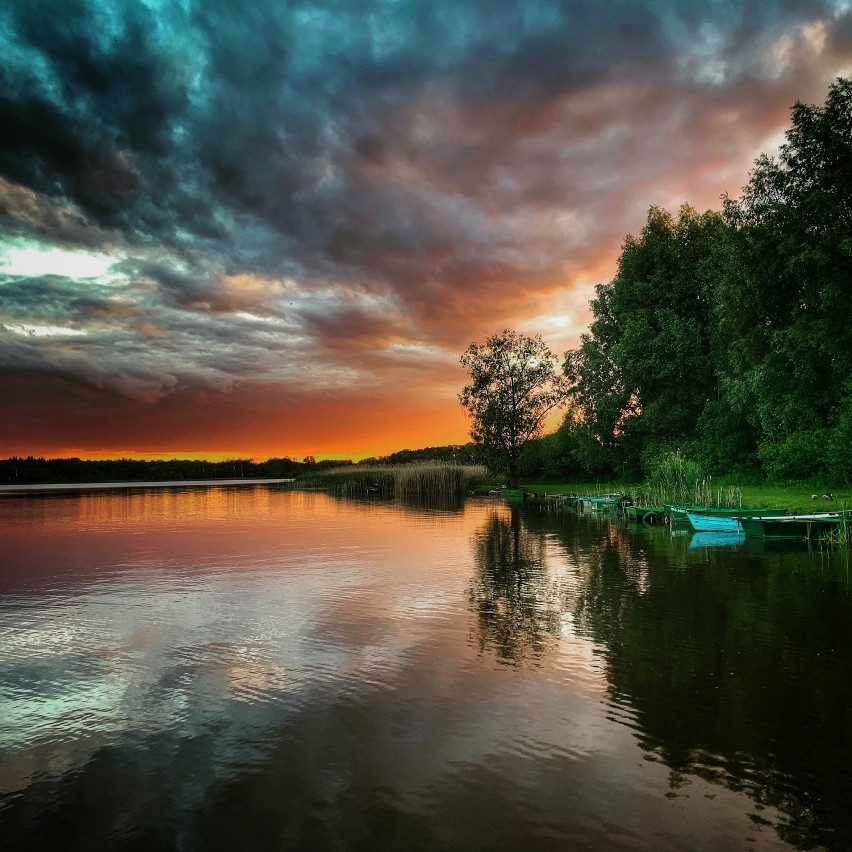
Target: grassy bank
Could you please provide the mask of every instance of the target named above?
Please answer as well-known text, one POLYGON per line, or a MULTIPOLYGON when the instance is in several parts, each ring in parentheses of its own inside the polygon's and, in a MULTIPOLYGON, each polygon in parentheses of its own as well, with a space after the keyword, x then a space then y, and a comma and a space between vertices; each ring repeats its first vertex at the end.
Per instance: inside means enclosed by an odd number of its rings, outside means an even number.
MULTIPOLYGON (((833 501, 822 497, 828 492, 805 483, 779 485, 769 484, 734 484, 723 480, 712 488, 717 494, 720 490, 724 498, 725 493, 736 489, 741 493, 741 507, 750 508, 786 509, 796 512, 836 511, 842 508, 852 506, 852 489, 833 490, 833 501), (811 499, 815 493, 818 499, 811 499)), ((645 490, 642 483, 630 482, 596 482, 544 483, 537 482, 522 485, 528 492, 540 494, 553 493, 596 495, 619 492, 637 497, 645 490)), ((724 503, 729 506, 734 504, 724 503)))

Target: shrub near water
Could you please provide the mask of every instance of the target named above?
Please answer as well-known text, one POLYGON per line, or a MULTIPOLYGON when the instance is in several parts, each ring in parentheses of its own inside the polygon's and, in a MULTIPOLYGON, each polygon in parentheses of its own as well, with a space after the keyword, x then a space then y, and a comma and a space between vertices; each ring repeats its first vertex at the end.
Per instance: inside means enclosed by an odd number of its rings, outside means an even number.
POLYGON ((333 469, 315 474, 306 484, 322 487, 339 494, 353 496, 377 493, 389 496, 409 497, 414 496, 446 496, 463 495, 476 482, 486 479, 485 467, 456 465, 449 463, 415 463, 406 465, 384 466, 379 465, 365 467, 357 466, 333 469))
POLYGON ((711 478, 706 476, 698 462, 683 458, 680 453, 672 453, 659 460, 651 469, 641 490, 641 499, 648 505, 657 506, 680 503, 701 506, 714 506, 737 507, 742 505, 742 494, 738 487, 719 488, 714 492, 711 478))

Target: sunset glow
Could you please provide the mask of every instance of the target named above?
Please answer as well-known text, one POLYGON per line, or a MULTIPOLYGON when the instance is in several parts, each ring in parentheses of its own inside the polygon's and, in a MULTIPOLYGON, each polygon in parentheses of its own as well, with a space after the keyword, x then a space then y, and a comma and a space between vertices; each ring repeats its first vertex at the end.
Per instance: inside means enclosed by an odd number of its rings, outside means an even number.
POLYGON ((588 302, 595 284, 612 276, 624 235, 641 229, 649 206, 719 208, 722 194, 738 195, 757 154, 778 148, 794 101, 821 102, 832 79, 852 67, 852 11, 845 2, 715 5, 447 2, 285 4, 125 3, 81 0, 44 9, 37 3, 8 4, 0 14, 3 137, 0 143, 0 455, 161 458, 359 457, 467 441, 467 423, 455 397, 465 380, 457 358, 469 344, 505 327, 538 334, 559 354, 576 345, 589 320, 588 302))

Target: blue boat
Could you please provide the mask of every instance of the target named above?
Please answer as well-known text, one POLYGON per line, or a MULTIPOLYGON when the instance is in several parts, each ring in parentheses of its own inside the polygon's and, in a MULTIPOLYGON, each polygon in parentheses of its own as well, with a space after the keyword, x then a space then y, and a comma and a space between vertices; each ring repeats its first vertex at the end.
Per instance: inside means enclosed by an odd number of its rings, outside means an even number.
POLYGON ((694 529, 698 532, 724 532, 743 533, 743 528, 738 518, 719 515, 703 514, 687 510, 685 513, 687 518, 694 529))

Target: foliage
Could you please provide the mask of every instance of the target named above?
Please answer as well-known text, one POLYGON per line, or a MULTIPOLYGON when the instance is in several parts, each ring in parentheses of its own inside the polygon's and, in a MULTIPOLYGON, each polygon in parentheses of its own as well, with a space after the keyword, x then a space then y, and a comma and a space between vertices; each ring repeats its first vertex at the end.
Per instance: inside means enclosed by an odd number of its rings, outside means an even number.
POLYGON ((483 447, 490 463, 507 472, 510 486, 517 485, 521 452, 528 441, 540 434, 546 416, 566 401, 569 389, 568 379, 555 370, 557 358, 538 336, 528 337, 508 329, 487 339, 483 345, 472 343, 459 360, 470 375, 471 382, 459 393, 459 399, 472 420, 471 435, 475 442, 483 447))
POLYGON ((845 393, 842 399, 837 420, 829 435, 826 450, 826 464, 829 481, 837 485, 843 485, 847 488, 852 488, 852 379, 846 385, 845 393))
POLYGON ((565 416, 562 424, 554 433, 529 441, 522 451, 519 466, 520 475, 525 479, 535 479, 553 482, 574 479, 586 475, 586 470, 579 457, 580 445, 574 427, 573 415, 569 412, 565 416))
POLYGON ((814 474, 823 475, 826 471, 826 442, 828 435, 828 429, 810 429, 791 433, 775 441, 764 441, 759 445, 758 454, 767 478, 772 481, 798 480, 806 478, 814 474))
POLYGON ((584 410, 586 424, 603 447, 620 452, 620 462, 635 472, 640 468, 642 451, 649 441, 658 443, 657 454, 691 437, 714 386, 710 320, 714 281, 714 245, 725 227, 719 214, 708 212, 701 215, 685 204, 676 217, 654 206, 640 235, 626 237, 613 282, 597 286, 596 297, 590 304, 594 319, 578 350, 567 353, 565 371, 575 384, 575 397, 584 410))
POLYGON ((371 463, 396 464, 408 464, 416 462, 435 462, 454 463, 464 465, 472 465, 479 464, 481 460, 478 455, 476 446, 473 442, 462 445, 451 445, 425 448, 412 450, 404 449, 377 459, 373 459, 371 463))
POLYGON ((723 267, 715 310, 720 336, 727 342, 719 366, 723 389, 732 408, 746 415, 757 437, 758 454, 769 476, 815 476, 825 472, 824 430, 836 428, 841 414, 838 403, 844 384, 852 373, 852 325, 849 321, 849 271, 852 258, 852 80, 840 79, 830 89, 824 107, 796 104, 792 111, 792 124, 778 158, 759 157, 741 199, 724 201, 724 217, 730 228, 730 262, 723 267))
POLYGON ((852 252, 852 79, 838 79, 830 88, 824 106, 794 105, 791 125, 778 158, 760 156, 739 199, 725 198, 722 213, 699 213, 684 205, 676 217, 654 206, 640 235, 626 237, 613 281, 598 286, 591 307, 594 319, 579 348, 566 354, 565 373, 574 382, 574 399, 582 412, 579 422, 596 444, 586 443, 585 464, 597 463, 601 454, 609 460, 611 473, 649 471, 666 455, 677 450, 699 460, 712 472, 762 473, 771 478, 825 477, 838 484, 852 480, 852 395, 848 384, 852 369, 852 326, 849 305, 852 252))

